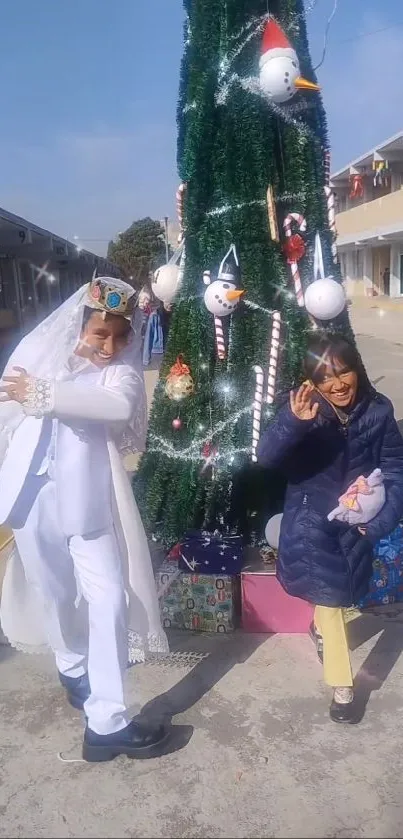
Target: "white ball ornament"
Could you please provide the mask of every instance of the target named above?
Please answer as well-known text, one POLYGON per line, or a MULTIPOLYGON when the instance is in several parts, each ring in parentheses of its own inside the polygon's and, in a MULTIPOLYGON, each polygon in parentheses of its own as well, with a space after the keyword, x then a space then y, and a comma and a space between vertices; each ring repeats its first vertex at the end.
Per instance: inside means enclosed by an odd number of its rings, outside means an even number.
POLYGON ((171 303, 178 291, 179 291, 180 285, 181 274, 179 265, 173 264, 168 264, 160 267, 154 274, 152 285, 152 290, 154 294, 158 299, 167 304, 171 303))
POLYGON ((325 321, 334 319, 342 313, 346 305, 346 299, 344 290, 341 284, 329 277, 315 280, 307 288, 305 292, 305 307, 308 313, 316 319, 325 321))
POLYGON ((265 533, 265 537, 267 542, 272 549, 278 550, 279 546, 281 525, 282 524, 283 514, 277 514, 271 518, 268 522, 266 526, 265 533))

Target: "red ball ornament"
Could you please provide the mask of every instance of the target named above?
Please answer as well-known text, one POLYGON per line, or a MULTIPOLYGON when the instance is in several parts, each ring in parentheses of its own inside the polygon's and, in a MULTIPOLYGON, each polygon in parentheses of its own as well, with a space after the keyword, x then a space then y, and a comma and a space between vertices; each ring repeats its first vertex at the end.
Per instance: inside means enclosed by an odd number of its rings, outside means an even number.
POLYGON ((283 247, 283 251, 288 263, 291 264, 300 261, 304 255, 306 250, 305 243, 302 237, 297 233, 289 237, 285 243, 283 247))
POLYGON ((173 429, 176 430, 180 430, 182 426, 182 422, 180 418, 177 418, 173 420, 172 425, 173 429))

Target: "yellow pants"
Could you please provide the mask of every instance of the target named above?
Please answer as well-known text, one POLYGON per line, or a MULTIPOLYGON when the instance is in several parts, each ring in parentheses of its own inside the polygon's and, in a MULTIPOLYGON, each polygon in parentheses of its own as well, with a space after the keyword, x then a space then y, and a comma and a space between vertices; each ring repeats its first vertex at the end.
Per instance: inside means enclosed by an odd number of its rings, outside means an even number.
POLYGON ((323 640, 323 657, 324 679, 327 684, 333 687, 353 687, 353 678, 343 608, 334 608, 322 606, 316 606, 315 613, 315 625, 323 640))

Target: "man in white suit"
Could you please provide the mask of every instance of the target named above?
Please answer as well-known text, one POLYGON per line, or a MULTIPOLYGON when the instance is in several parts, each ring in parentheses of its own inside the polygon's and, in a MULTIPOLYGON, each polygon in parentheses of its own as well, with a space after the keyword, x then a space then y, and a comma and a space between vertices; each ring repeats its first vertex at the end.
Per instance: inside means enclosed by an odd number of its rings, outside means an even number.
POLYGON ((135 293, 125 282, 105 277, 84 286, 19 344, 2 378, 0 412, 0 522, 12 527, 16 547, 6 572, 1 605, 2 626, 11 643, 24 650, 47 643, 54 652, 60 680, 73 707, 85 710, 87 720, 82 753, 87 761, 106 761, 120 754, 142 759, 156 755, 167 735, 163 728, 152 729, 128 718, 123 689, 123 677, 128 661, 142 661, 148 653, 167 653, 167 643, 160 622, 150 556, 144 531, 119 454, 143 449, 146 425, 145 396, 140 351, 140 337, 134 329, 135 293))

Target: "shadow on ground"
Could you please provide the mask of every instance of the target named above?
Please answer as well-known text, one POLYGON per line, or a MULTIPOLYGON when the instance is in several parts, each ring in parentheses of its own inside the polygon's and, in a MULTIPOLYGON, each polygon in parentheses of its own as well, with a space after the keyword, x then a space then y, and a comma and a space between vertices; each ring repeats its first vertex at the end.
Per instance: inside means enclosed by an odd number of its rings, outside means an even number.
POLYGON ((364 613, 348 624, 349 644, 351 650, 355 650, 379 633, 379 637, 360 669, 355 680, 355 690, 357 709, 357 722, 362 720, 372 693, 381 689, 402 653, 403 649, 403 608, 401 603, 383 608, 376 609, 371 613, 364 613))
POLYGON ((267 639, 268 635, 249 635, 240 631, 225 635, 216 635, 177 633, 170 634, 171 661, 194 664, 192 668, 184 677, 165 693, 152 700, 142 709, 141 717, 150 722, 162 722, 168 726, 176 715, 184 713, 198 702, 236 665, 246 662, 250 657, 267 639))

